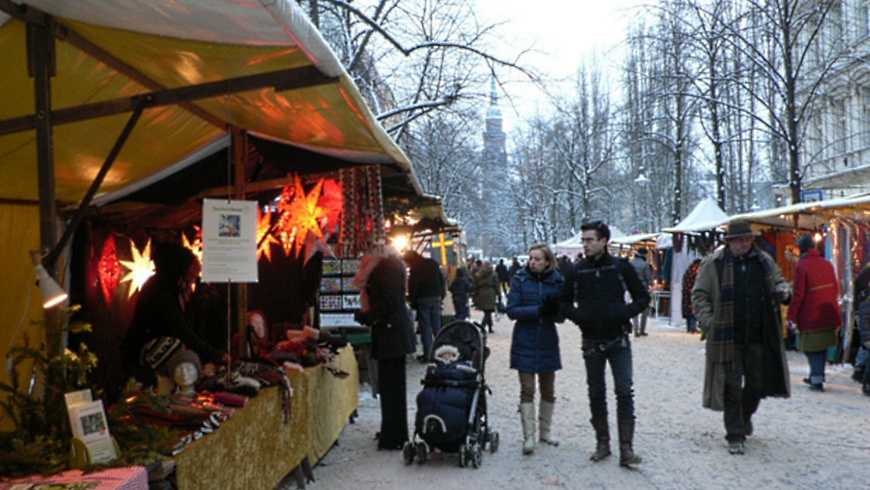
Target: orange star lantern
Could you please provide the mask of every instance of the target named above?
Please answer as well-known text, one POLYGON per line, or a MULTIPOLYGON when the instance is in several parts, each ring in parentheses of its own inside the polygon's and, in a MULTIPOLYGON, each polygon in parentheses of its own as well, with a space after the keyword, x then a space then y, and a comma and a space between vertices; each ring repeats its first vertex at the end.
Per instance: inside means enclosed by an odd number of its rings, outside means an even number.
POLYGON ((271 244, 280 244, 281 242, 275 238, 271 232, 272 226, 271 222, 272 216, 271 210, 265 214, 258 208, 258 215, 257 242, 258 243, 257 256, 258 261, 264 254, 271 263, 271 244))
POLYGON ((285 188, 278 207, 282 214, 279 223, 279 232, 285 251, 288 255, 291 248, 295 251, 296 256, 298 257, 304 245, 305 239, 309 233, 314 233, 317 238, 324 238, 320 225, 320 220, 328 212, 318 205, 323 185, 324 179, 319 180, 310 193, 306 193, 300 179, 296 175, 293 189, 285 188))

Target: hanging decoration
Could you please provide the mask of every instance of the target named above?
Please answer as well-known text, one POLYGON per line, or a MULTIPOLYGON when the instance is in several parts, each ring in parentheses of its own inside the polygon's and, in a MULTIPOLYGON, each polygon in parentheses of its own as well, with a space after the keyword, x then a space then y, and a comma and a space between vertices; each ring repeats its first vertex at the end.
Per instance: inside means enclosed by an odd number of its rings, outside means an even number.
POLYGON ((327 235, 333 235, 340 224, 340 219, 343 208, 343 196, 342 187, 339 181, 332 179, 324 180, 323 193, 319 201, 319 206, 323 208, 326 212, 322 228, 327 235))
POLYGON ((271 254, 272 244, 280 244, 281 242, 271 233, 272 229, 272 214, 270 210, 264 214, 262 210, 258 209, 258 217, 257 240, 258 245, 257 254, 258 261, 264 254, 266 256, 267 260, 271 262, 271 254))
POLYGON ((373 243, 386 242, 386 233, 384 221, 380 167, 375 165, 364 167, 357 167, 340 170, 342 188, 344 192, 344 208, 341 219, 340 242, 342 246, 342 257, 354 257, 366 251, 373 243))
POLYGON ((202 264, 203 253, 202 240, 202 228, 196 225, 193 225, 195 232, 194 240, 192 242, 188 239, 186 234, 182 231, 182 242, 183 246, 191 251, 196 257, 199 263, 202 264))
POLYGON ((151 252, 151 242, 150 238, 141 252, 136 246, 132 239, 130 239, 130 247, 133 261, 119 260, 120 264, 126 268, 128 272, 124 277, 120 279, 121 283, 126 282, 130 282, 130 287, 128 291, 128 299, 132 297, 134 293, 139 291, 146 281, 154 274, 155 268, 150 256, 151 252))
POLYGON ((110 233, 104 244, 98 266, 98 274, 104 299, 107 304, 111 304, 116 289, 120 278, 121 268, 118 258, 116 242, 113 234, 110 233))
POLYGON ((306 193, 301 181, 296 175, 293 189, 285 188, 281 200, 278 204, 278 208, 281 213, 278 225, 278 232, 285 252, 288 256, 292 248, 298 258, 309 233, 313 233, 316 238, 323 238, 320 222, 321 218, 326 217, 326 211, 318 205, 323 185, 324 179, 320 180, 309 193, 306 193))

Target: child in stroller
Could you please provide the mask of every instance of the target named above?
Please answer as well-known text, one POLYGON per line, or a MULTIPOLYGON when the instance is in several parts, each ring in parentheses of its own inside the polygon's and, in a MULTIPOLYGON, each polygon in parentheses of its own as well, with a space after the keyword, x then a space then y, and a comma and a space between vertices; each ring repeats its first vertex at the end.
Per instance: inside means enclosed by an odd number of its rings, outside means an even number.
POLYGON ((459 466, 471 465, 476 468, 481 464, 483 451, 488 446, 493 453, 498 449, 498 433, 491 429, 486 410, 486 395, 489 390, 484 381, 484 366, 488 351, 485 344, 485 333, 477 324, 462 320, 456 320, 443 327, 433 340, 431 356, 425 377, 422 381, 424 388, 418 395, 414 439, 419 436, 423 441, 410 441, 403 447, 403 457, 406 465, 416 460, 418 464, 425 464, 431 447, 446 453, 459 453, 459 466))

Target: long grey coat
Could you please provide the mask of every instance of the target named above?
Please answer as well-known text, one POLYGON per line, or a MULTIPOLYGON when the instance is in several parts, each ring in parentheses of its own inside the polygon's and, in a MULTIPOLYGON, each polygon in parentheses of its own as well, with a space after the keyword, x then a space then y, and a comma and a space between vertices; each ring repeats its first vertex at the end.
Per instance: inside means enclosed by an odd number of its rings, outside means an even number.
MULTIPOLYGON (((719 360, 721 355, 719 346, 713 343, 711 333, 714 323, 714 311, 720 300, 720 283, 717 263, 723 259, 726 247, 721 247, 702 262, 692 293, 692 304, 699 328, 706 336, 706 355, 703 397, 703 407, 718 411, 724 411, 725 370, 723 365, 719 360)), ((781 319, 778 304, 770 304, 774 311, 776 333, 768 333, 767 338, 775 338, 778 343, 779 362, 772 363, 775 372, 769 373, 776 381, 765 386, 764 396, 788 397, 790 390, 787 361, 783 344, 781 319), (784 389, 774 389, 770 385, 784 387, 784 389)), ((765 287, 770 297, 774 297, 773 291, 778 288, 789 287, 788 282, 783 277, 779 268, 770 256, 756 247, 757 251, 761 254, 761 259, 770 262, 772 272, 765 281, 765 287)))

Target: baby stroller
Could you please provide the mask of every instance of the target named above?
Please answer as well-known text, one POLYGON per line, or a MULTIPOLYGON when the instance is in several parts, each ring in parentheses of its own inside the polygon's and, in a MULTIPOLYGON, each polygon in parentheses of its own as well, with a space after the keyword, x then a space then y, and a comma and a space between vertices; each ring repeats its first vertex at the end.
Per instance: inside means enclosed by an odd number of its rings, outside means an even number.
POLYGON ((485 382, 485 361, 488 355, 485 332, 478 324, 463 320, 455 320, 442 327, 434 338, 428 360, 429 364, 422 383, 424 387, 417 397, 417 408, 414 437, 403 446, 403 461, 408 465, 415 461, 421 465, 426 463, 430 448, 436 448, 445 453, 458 453, 460 467, 471 465, 477 469, 481 464, 483 451, 488 448, 492 454, 498 450, 499 434, 492 429, 487 413, 486 394, 491 392, 485 382))

